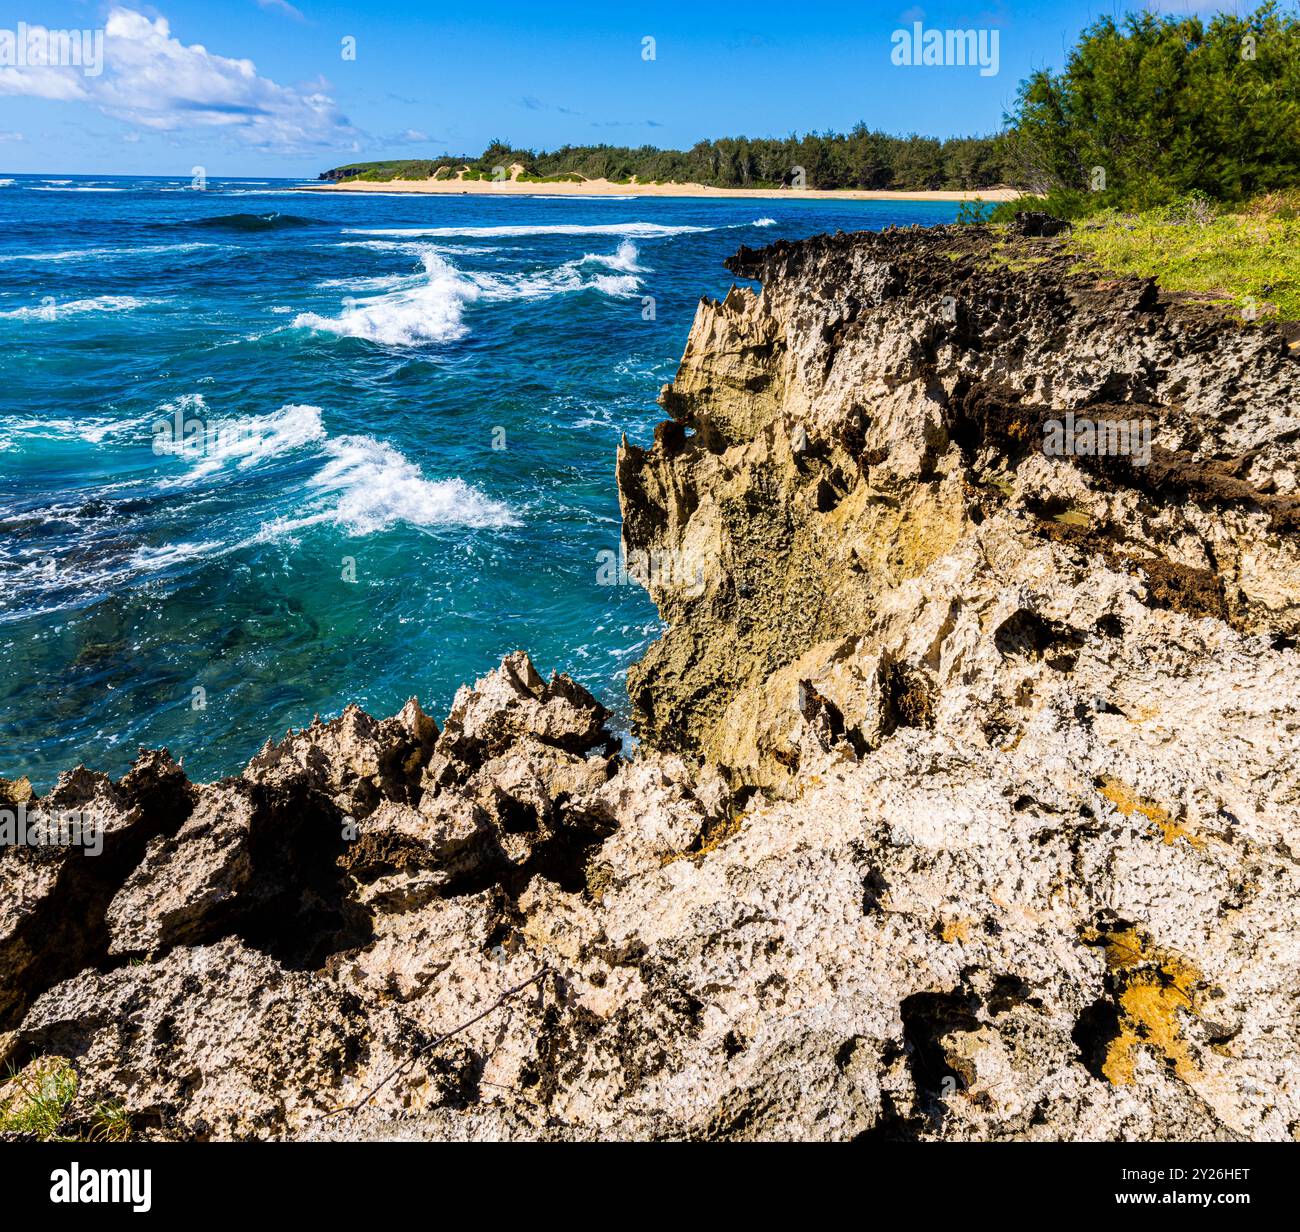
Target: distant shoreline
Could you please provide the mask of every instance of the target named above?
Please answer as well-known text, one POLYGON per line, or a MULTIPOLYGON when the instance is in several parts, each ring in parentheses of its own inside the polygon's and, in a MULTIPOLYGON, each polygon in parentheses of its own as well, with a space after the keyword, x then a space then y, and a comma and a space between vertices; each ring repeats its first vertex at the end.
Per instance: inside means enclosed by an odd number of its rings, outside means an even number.
POLYGON ((318 185, 304 186, 300 191, 397 193, 447 195, 590 197, 595 196, 794 200, 920 201, 951 202, 981 201, 991 203, 1016 200, 1022 194, 1016 189, 1002 187, 975 191, 934 190, 913 192, 902 191, 830 190, 778 188, 746 189, 720 188, 691 183, 621 184, 601 179, 544 183, 514 179, 502 181, 451 179, 361 181, 346 183, 325 182, 318 185))

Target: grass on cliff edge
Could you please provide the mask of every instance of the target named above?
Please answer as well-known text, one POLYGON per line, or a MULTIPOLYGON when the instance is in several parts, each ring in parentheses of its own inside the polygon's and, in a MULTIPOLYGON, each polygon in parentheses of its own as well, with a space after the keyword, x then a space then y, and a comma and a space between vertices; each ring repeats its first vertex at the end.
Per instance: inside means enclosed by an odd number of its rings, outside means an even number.
POLYGON ((1206 202, 1186 199, 1171 206, 1136 214, 1111 211, 1074 221, 1070 241, 1073 249, 1114 273, 1156 277, 1163 290, 1226 296, 1235 307, 1235 315, 1244 319, 1300 320, 1300 191, 1271 194, 1232 211, 1218 212, 1206 202))
POLYGON ((37 1140, 66 1143, 127 1140, 132 1132, 131 1118, 121 1103, 113 1101, 97 1104, 90 1110, 88 1124, 69 1125, 69 1115, 79 1087, 78 1074, 65 1057, 51 1057, 40 1059, 19 1074, 11 1068, 0 1085, 0 1134, 12 1134, 37 1140))

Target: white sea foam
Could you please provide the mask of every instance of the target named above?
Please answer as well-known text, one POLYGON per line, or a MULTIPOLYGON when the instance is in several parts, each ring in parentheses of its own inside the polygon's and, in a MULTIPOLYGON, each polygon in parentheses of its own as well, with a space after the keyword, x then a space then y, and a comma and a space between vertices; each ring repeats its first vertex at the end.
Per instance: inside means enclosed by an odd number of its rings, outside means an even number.
POLYGON ((414 346, 454 341, 469 332, 463 318, 465 305, 478 301, 536 300, 588 289, 613 297, 632 297, 640 290, 638 256, 635 246, 625 240, 613 254, 589 254, 549 270, 513 273, 460 270, 443 256, 444 246, 408 242, 366 241, 360 243, 408 252, 421 258, 424 274, 331 280, 323 286, 386 292, 371 298, 346 303, 342 312, 333 318, 315 312, 299 313, 292 326, 321 330, 390 346, 414 346), (588 275, 583 266, 602 263, 612 273, 588 275))
POLYGON ((416 284, 348 307, 337 317, 325 317, 315 313, 303 313, 294 318, 293 327, 316 329, 392 346, 411 346, 453 340, 467 333, 461 319, 464 303, 479 297, 480 289, 464 277, 437 252, 428 251, 422 254, 425 276, 416 284))
POLYGON ((28 416, 17 417, 5 416, 0 418, 0 449, 13 447, 16 437, 71 440, 78 439, 90 444, 99 445, 110 437, 123 436, 137 432, 144 421, 140 416, 129 419, 95 416, 80 419, 68 418, 39 418, 28 416))
MULTIPOLYGON (((74 505, 50 505, 14 516, 13 521, 62 522, 86 529, 95 550, 79 560, 79 552, 0 544, 0 625, 80 606, 134 578, 211 561, 253 546, 282 540, 309 526, 334 527, 354 537, 372 534, 402 522, 419 528, 460 527, 488 529, 518 525, 518 519, 506 504, 491 499, 461 479, 430 480, 397 449, 368 435, 327 436, 321 426, 319 407, 290 406, 240 422, 262 440, 265 456, 287 455, 300 448, 318 466, 304 487, 281 494, 296 505, 299 512, 266 520, 255 534, 145 544, 95 539, 94 523, 115 517, 113 510, 117 497, 141 494, 139 480, 100 487, 91 503, 107 511, 94 512, 74 505), (20 606, 7 611, 10 600, 20 600, 20 606), (35 593, 42 595, 37 607, 30 600, 35 593)), ((236 442, 218 460, 241 468, 259 461, 236 442)), ((189 395, 159 410, 207 411, 200 395, 189 395)), ((212 474, 211 458, 204 458, 190 475, 212 474)))
POLYGON ((776 225, 776 219, 765 217, 753 221, 751 225, 755 227, 766 227, 776 225))
POLYGON ((581 236, 594 235, 633 238, 655 238, 712 231, 716 228, 685 225, 673 226, 640 221, 626 223, 581 225, 573 224, 473 227, 396 228, 346 229, 344 233, 377 236, 419 238, 488 238, 546 236, 581 236))
POLYGON ((95 524, 115 517, 113 502, 117 496, 130 494, 134 484, 106 484, 87 496, 87 504, 50 504, 15 518, 44 526, 61 522, 88 535, 58 549, 34 542, 0 554, 6 567, 0 571, 0 601, 21 600, 16 610, 0 612, 0 624, 85 605, 137 575, 148 574, 191 559, 224 554, 238 546, 217 541, 165 543, 161 545, 131 547, 115 534, 106 540, 96 534, 95 524), (33 591, 55 598, 37 609, 31 606, 30 596, 33 591))
POLYGON ((425 478, 419 468, 391 445, 359 434, 330 440, 325 448, 330 460, 310 482, 311 487, 332 497, 332 505, 326 516, 353 536, 377 532, 399 521, 418 526, 460 525, 478 528, 500 527, 518 524, 507 505, 491 500, 459 478, 434 481, 425 478))
POLYGON ((9 187, 14 186, 15 180, 11 178, 0 178, 0 188, 9 187))
POLYGON ((84 260, 99 260, 120 256, 134 256, 159 255, 171 252, 183 252, 201 249, 221 247, 221 245, 199 242, 177 244, 144 246, 133 248, 90 248, 49 252, 25 253, 0 255, 0 263, 20 261, 53 262, 84 260))
POLYGON ((636 294, 640 285, 637 277, 629 274, 598 274, 588 277, 582 271, 584 259, 563 264, 555 269, 526 274, 507 274, 475 273, 468 276, 479 291, 480 298, 491 301, 536 300, 591 289, 613 297, 628 297, 636 294))
POLYGON ((492 247, 461 245, 440 245, 409 241, 403 242, 388 240, 369 240, 365 241, 342 241, 333 246, 344 248, 358 248, 376 251, 392 251, 412 254, 418 256, 430 251, 445 255, 455 256, 478 255, 492 255, 501 250, 497 247, 492 247))
POLYGON ((127 562, 129 568, 138 572, 153 572, 196 559, 225 554, 230 548, 218 541, 184 542, 136 549, 127 562))
POLYGON ((75 439, 91 444, 103 444, 108 438, 126 434, 138 429, 143 420, 138 416, 125 420, 103 416, 92 416, 80 421, 67 418, 56 420, 40 420, 36 418, 22 418, 18 420, 5 420, 5 431, 35 437, 43 437, 51 439, 75 439))
POLYGON ((554 200, 608 202, 623 202, 637 199, 635 194, 613 194, 591 195, 565 194, 538 194, 527 194, 525 199, 534 200, 554 200))
POLYGON ((420 275, 395 274, 368 277, 334 278, 320 281, 315 285, 321 289, 340 289, 354 291, 388 291, 413 283, 420 275))
POLYGON ((534 300, 586 290, 595 290, 612 297, 628 297, 636 294, 641 286, 636 274, 646 272, 638 263, 638 250, 630 241, 624 240, 615 252, 607 254, 589 253, 578 259, 566 262, 553 269, 522 273, 473 272, 466 276, 479 288, 482 298, 490 300, 534 300), (585 267, 593 264, 602 265, 615 273, 589 275, 585 267))
MULTIPOLYGON (((172 453, 192 463, 181 478, 163 482, 169 487, 190 486, 229 469, 233 475, 266 462, 299 453, 322 464, 307 481, 308 498, 300 512, 265 522, 250 542, 270 542, 317 524, 334 524, 354 536, 371 534, 400 521, 423 527, 454 525, 483 528, 518 524, 508 507, 490 499, 460 479, 430 480, 395 447, 367 435, 328 436, 319 407, 291 403, 271 413, 234 419, 209 420, 203 396, 190 394, 160 407, 157 420, 170 428, 162 437, 173 445, 159 452, 172 453), (188 424, 200 426, 187 441, 183 430, 179 441, 171 426, 188 424)), ((179 545, 209 549, 214 545, 179 545)))
POLYGON ((639 280, 634 276, 597 275, 592 281, 592 286, 603 294, 618 298, 627 298, 635 296, 640 289, 639 280))
POLYGON ((163 482, 168 486, 190 485, 229 466, 241 471, 326 439, 320 407, 290 403, 271 413, 238 418, 209 418, 204 396, 190 394, 160 407, 152 427, 154 453, 178 456, 193 463, 183 476, 163 482))
POLYGON ((91 312, 122 312, 145 306, 149 301, 130 296, 107 295, 78 300, 66 301, 61 304, 52 301, 38 305, 0 312, 0 318, 52 321, 91 312))
POLYGON ((639 254, 635 245, 629 240, 623 240, 614 254, 602 254, 588 253, 582 258, 582 262, 602 264, 611 269, 627 273, 640 273, 646 271, 637 263, 639 254))

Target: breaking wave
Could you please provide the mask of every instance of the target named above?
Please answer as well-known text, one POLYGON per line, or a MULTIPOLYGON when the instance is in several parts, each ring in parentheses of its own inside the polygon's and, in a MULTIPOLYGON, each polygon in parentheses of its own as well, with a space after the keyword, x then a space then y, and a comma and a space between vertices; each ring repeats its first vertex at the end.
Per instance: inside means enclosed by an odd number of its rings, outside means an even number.
POLYGON ((210 419, 203 395, 187 395, 161 406, 152 426, 153 450, 158 455, 176 455, 193 463, 184 476, 167 482, 172 486, 194 483, 231 465, 242 471, 327 438, 318 406, 288 404, 268 414, 237 418, 210 419))
POLYGON ((518 524, 508 506, 492 500, 458 477, 432 481, 396 447, 367 435, 352 434, 331 437, 324 426, 322 409, 317 406, 290 404, 266 414, 230 419, 207 420, 207 407, 201 395, 187 395, 160 408, 154 436, 156 452, 175 455, 191 464, 185 473, 166 486, 193 486, 224 472, 236 475, 258 465, 289 460, 292 454, 321 463, 305 484, 306 496, 302 512, 265 521, 252 541, 268 542, 317 524, 334 524, 353 537, 372 534, 399 522, 421 527, 453 525, 475 528, 491 528, 518 524))
POLYGON ((614 254, 602 254, 588 253, 582 259, 582 263, 602 264, 611 269, 627 273, 640 273, 645 271, 638 263, 639 254, 635 245, 629 240, 624 240, 614 254))
POLYGON ((424 274, 336 281, 355 290, 379 290, 387 293, 347 305, 338 316, 331 317, 315 312, 299 313, 292 322, 293 327, 319 330, 389 346, 410 347, 453 341, 469 333, 463 317, 466 305, 479 301, 537 300, 588 289, 615 298, 633 297, 640 288, 637 249, 626 240, 614 254, 590 254, 552 269, 523 273, 463 272, 446 259, 436 245, 394 244, 393 248, 418 255, 424 274), (582 267, 594 263, 605 265, 611 273, 587 274, 582 267))
POLYGON ((467 332, 462 320, 463 305, 479 296, 479 289, 436 252, 428 251, 421 255, 425 276, 419 283, 348 307, 337 317, 326 317, 313 312, 299 314, 293 321, 293 327, 314 329, 391 346, 413 346, 454 340, 467 332))
POLYGON ((399 521, 418 526, 458 525, 479 528, 504 527, 518 522, 507 506, 489 498, 460 479, 428 480, 417 466, 391 445, 366 435, 341 436, 327 443, 328 462, 308 485, 333 497, 332 507, 323 515, 354 536, 373 533, 399 521))

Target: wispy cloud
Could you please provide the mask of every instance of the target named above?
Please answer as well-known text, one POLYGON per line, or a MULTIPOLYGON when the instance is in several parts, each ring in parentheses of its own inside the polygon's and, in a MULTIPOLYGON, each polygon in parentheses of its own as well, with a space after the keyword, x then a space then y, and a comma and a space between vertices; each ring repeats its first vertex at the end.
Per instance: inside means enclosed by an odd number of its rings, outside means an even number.
POLYGON ((0 132, 0 143, 20 143, 25 141, 25 137, 23 133, 10 131, 8 132, 0 132))
POLYGON ((166 132, 199 129, 227 130, 243 144, 281 151, 335 144, 358 135, 330 96, 328 83, 322 81, 302 86, 284 86, 259 74, 253 61, 216 55, 197 43, 188 46, 172 36, 168 20, 117 6, 110 11, 105 27, 103 73, 89 77, 76 67, 13 68, 0 70, 0 93, 89 103, 105 114, 143 129, 166 132))
POLYGON ((517 105, 529 110, 538 111, 553 111, 561 114, 577 116, 582 113, 567 107, 547 103, 531 95, 526 95, 517 100, 517 105))
POLYGON ((256 0, 257 5, 265 11, 274 12, 291 18, 297 21, 305 23, 307 19, 302 12, 286 0, 256 0))

